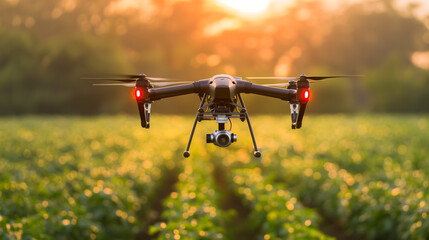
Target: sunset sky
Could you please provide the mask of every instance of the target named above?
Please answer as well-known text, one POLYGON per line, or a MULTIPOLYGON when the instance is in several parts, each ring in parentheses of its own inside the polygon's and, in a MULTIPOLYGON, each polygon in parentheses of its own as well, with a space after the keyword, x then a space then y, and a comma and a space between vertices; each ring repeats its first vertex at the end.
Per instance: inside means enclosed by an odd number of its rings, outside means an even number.
MULTIPOLYGON (((261 15, 265 13, 270 9, 276 9, 280 6, 284 7, 294 2, 296 0, 232 0, 214 0, 219 4, 224 6, 242 15, 247 15, 245 14, 254 15, 261 15)), ((410 3, 417 3, 421 5, 421 8, 416 12, 421 18, 429 14, 429 2, 424 0, 398 0, 398 8, 404 8, 410 3)), ((335 8, 346 2, 357 2, 362 0, 324 0, 325 6, 335 8)))

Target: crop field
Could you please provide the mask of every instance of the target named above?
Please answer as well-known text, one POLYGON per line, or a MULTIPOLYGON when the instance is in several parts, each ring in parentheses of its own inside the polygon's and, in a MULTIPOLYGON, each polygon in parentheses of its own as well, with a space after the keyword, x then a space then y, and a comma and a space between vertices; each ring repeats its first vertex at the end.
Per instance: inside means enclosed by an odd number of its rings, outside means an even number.
POLYGON ((238 134, 238 141, 227 148, 219 148, 205 143, 205 134, 215 130, 215 122, 203 122, 198 125, 191 148, 191 157, 185 160, 182 155, 194 120, 190 117, 164 116, 156 115, 152 117, 150 130, 140 129, 138 116, 76 117, 46 117, 0 118, 0 239, 266 239, 429 239, 429 116, 395 116, 391 115, 361 116, 326 115, 306 116, 301 130, 291 130, 289 117, 259 116, 251 118, 257 142, 262 151, 262 159, 254 159, 251 139, 245 123, 233 121, 232 132, 238 134))

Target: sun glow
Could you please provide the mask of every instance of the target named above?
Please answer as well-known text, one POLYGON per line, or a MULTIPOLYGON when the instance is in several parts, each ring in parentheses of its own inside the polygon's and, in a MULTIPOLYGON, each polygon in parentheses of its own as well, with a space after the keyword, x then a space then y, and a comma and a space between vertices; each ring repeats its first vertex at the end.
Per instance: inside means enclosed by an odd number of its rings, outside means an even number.
POLYGON ((261 14, 265 12, 266 11, 273 0, 216 0, 219 4, 238 12, 242 14, 261 14))

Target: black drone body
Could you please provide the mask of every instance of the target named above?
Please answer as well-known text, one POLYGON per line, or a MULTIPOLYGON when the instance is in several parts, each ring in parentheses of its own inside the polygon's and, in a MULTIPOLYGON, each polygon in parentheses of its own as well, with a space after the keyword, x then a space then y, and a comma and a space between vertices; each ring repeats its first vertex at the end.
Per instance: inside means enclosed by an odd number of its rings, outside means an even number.
POLYGON ((348 76, 337 76, 309 77, 302 75, 296 78, 272 77, 255 77, 246 79, 274 79, 278 80, 289 81, 288 83, 283 83, 263 85, 257 84, 244 80, 240 77, 234 77, 224 74, 216 75, 209 79, 204 79, 192 82, 168 82, 169 79, 148 77, 144 74, 138 75, 120 75, 114 78, 85 78, 93 80, 103 80, 118 81, 122 83, 115 83, 93 84, 97 86, 123 86, 135 88, 134 92, 138 107, 141 120, 141 126, 144 128, 150 128, 150 114, 152 102, 158 100, 166 98, 189 94, 198 94, 201 100, 192 129, 188 144, 183 157, 190 157, 189 151, 192 139, 197 123, 206 120, 215 120, 218 125, 218 129, 211 134, 207 134, 207 143, 213 143, 217 146, 222 147, 226 147, 237 140, 237 136, 230 131, 225 129, 225 124, 232 118, 239 118, 242 122, 247 121, 250 133, 253 141, 255 157, 260 157, 261 154, 257 146, 247 111, 241 95, 243 93, 261 95, 281 99, 290 103, 292 125, 292 129, 297 129, 301 128, 304 114, 310 95, 310 84, 309 80, 320 80, 328 78, 346 77, 348 76))

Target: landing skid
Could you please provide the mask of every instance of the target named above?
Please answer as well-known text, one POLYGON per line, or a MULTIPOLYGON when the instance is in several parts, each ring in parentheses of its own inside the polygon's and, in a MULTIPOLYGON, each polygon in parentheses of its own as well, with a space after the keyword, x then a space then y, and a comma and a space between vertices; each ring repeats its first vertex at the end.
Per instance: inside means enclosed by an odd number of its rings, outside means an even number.
MULTIPOLYGON (((235 112, 219 112, 207 110, 213 103, 209 103, 204 105, 207 99, 207 95, 204 94, 201 101, 199 108, 197 112, 191 132, 188 143, 186 149, 183 154, 186 159, 190 156, 190 147, 197 123, 203 120, 216 120, 217 116, 221 115, 225 115, 228 119, 231 118, 239 118, 243 121, 247 121, 249 129, 253 143, 254 149, 253 155, 258 158, 261 157, 261 153, 258 149, 254 135, 251 123, 250 122, 249 116, 243 100, 241 94, 237 94, 238 98, 240 102, 241 106, 237 104, 233 103, 233 106, 239 111, 235 112)), ((219 130, 224 130, 224 123, 219 123, 219 130)))

